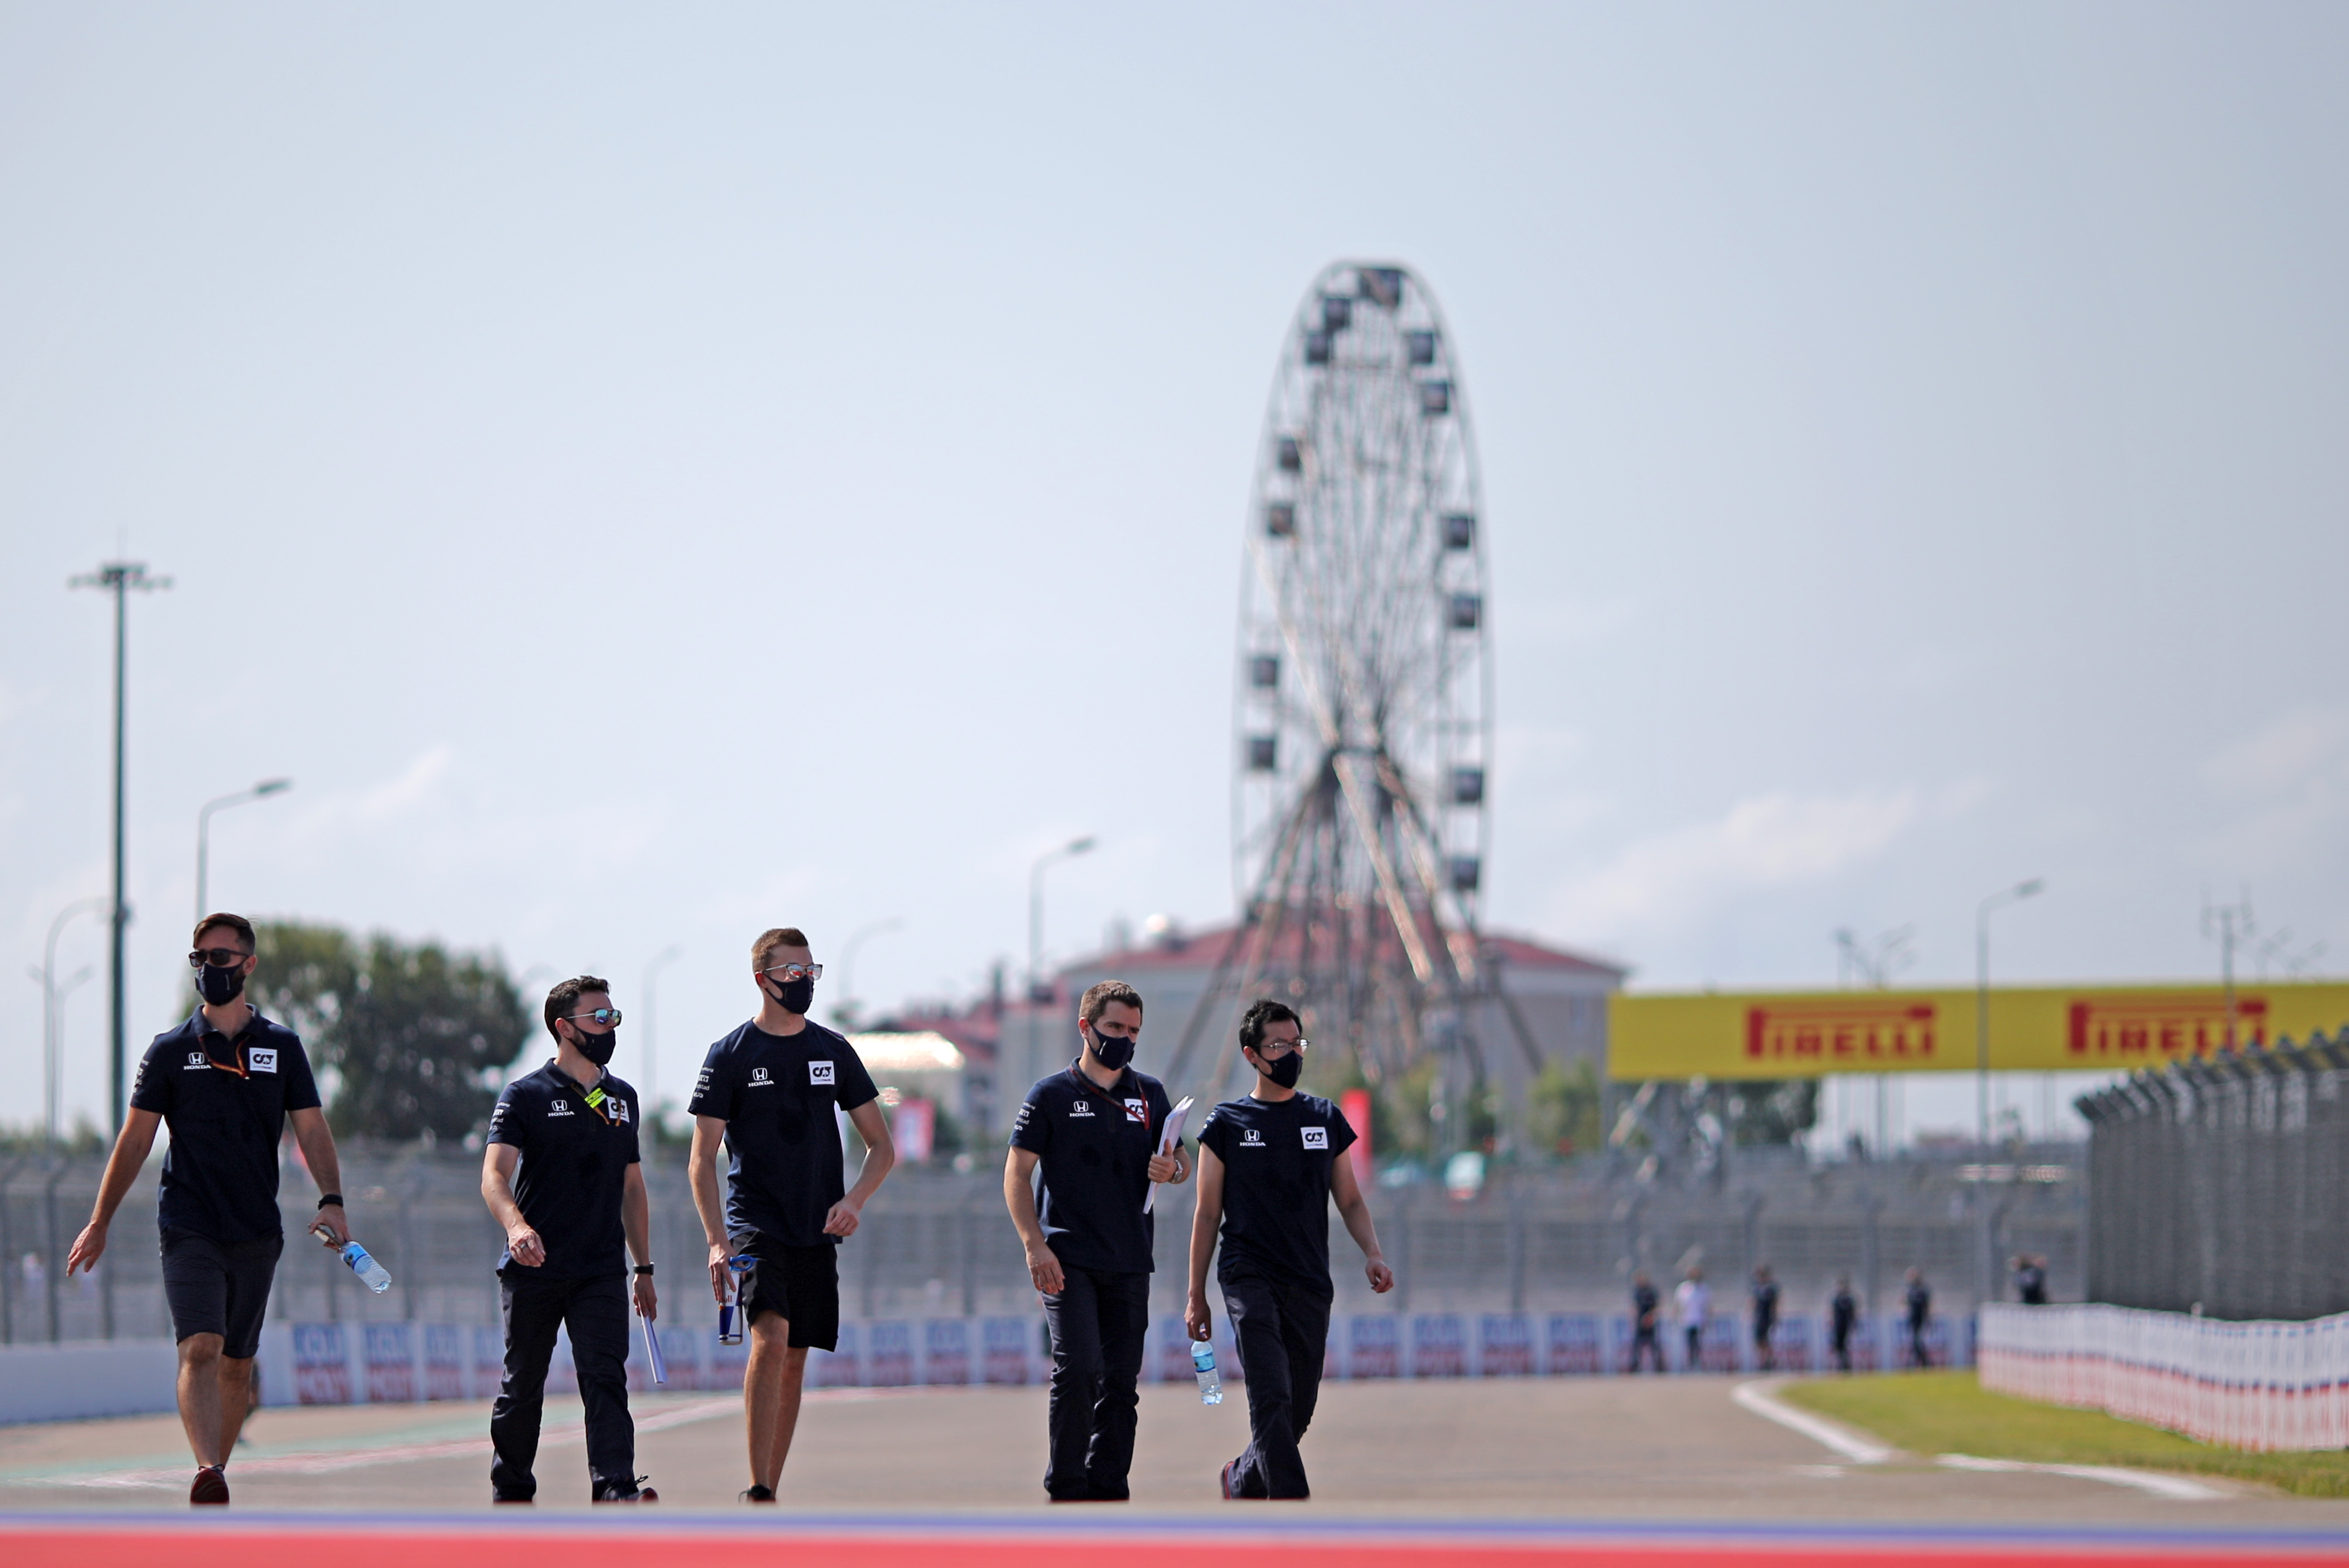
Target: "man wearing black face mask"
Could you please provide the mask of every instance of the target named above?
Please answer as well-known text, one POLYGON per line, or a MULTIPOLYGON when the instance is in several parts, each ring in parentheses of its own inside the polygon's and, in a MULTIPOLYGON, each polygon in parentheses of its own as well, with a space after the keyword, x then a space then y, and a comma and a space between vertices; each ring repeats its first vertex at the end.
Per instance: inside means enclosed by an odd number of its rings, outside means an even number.
POLYGON ((1043 1483, 1052 1501, 1126 1501, 1138 1411, 1138 1378, 1145 1350, 1149 1276, 1153 1269, 1153 1219, 1143 1207, 1151 1184, 1187 1180, 1190 1162, 1180 1142, 1166 1155, 1156 1152, 1170 1106, 1160 1081, 1130 1069, 1143 1020, 1142 998, 1123 981, 1102 981, 1084 992, 1078 1013, 1082 1053, 1068 1070, 1036 1083, 1016 1117, 1004 1179, 1006 1201, 1047 1316, 1054 1366, 1049 1404, 1050 1458, 1043 1483), (1040 1213, 1033 1189, 1040 1167, 1044 1197, 1040 1213))
POLYGON ((155 1039, 142 1060, 89 1223, 72 1244, 66 1270, 92 1269, 105 1250, 110 1220, 146 1160, 159 1125, 169 1123, 171 1135, 159 1188, 163 1282, 179 1350, 178 1400, 183 1425, 199 1465, 190 1502, 224 1505, 231 1501, 223 1472, 252 1403, 253 1373, 266 1302, 284 1242, 278 1203, 280 1136, 289 1119, 309 1170, 321 1186, 317 1222, 340 1244, 347 1241, 336 1153, 304 1047, 295 1033, 265 1018, 241 994, 258 964, 254 928, 239 915, 206 915, 196 928, 191 958, 202 1006, 182 1024, 155 1039))
POLYGON ((837 1246, 858 1230, 862 1210, 895 1165, 895 1147, 871 1077, 847 1039, 808 1018, 821 970, 798 928, 773 928, 752 944, 752 978, 762 998, 760 1013, 709 1048, 688 1108, 696 1119, 688 1168, 696 1205, 706 1232, 712 1293, 723 1303, 731 1279, 751 1342, 743 1386, 751 1486, 741 1494, 747 1503, 773 1503, 798 1418, 808 1350, 836 1348, 839 1317, 837 1246), (857 1182, 844 1189, 844 1158, 834 1111, 844 1112, 866 1148, 857 1182), (730 1157, 728 1192, 720 1196, 715 1164, 721 1144, 730 1157), (750 1260, 746 1271, 735 1275, 733 1260, 750 1260))
POLYGON ((1238 1029, 1242 1054, 1258 1076, 1250 1096, 1217 1105, 1200 1131, 1200 1181, 1190 1248, 1186 1325, 1195 1341, 1211 1338, 1212 1322, 1206 1293, 1206 1268, 1221 1231, 1222 1254, 1218 1274, 1245 1373, 1252 1438, 1247 1449, 1222 1468, 1221 1487, 1225 1499, 1304 1499, 1309 1493, 1299 1448, 1316 1407, 1333 1295, 1328 1249, 1328 1210, 1333 1197, 1342 1221, 1365 1255, 1368 1282, 1381 1294, 1394 1286, 1347 1150, 1356 1140, 1354 1130, 1330 1101, 1296 1091, 1308 1048, 1297 1013, 1278 1001, 1264 999, 1248 1008, 1238 1029))
POLYGON ((492 1112, 482 1168, 481 1194, 507 1238, 499 1270, 506 1345, 502 1389, 491 1413, 492 1501, 525 1504, 534 1499, 543 1386, 558 1328, 568 1328, 585 1413, 591 1501, 652 1502, 657 1495, 634 1470, 634 1428, 627 1407, 626 1366, 631 1339, 622 1246, 635 1258, 634 1298, 636 1310, 649 1321, 657 1316, 647 1191, 639 1161, 637 1093, 604 1069, 615 1051, 621 1017, 604 980, 585 975, 560 982, 547 995, 543 1016, 559 1051, 553 1062, 507 1085, 492 1112))

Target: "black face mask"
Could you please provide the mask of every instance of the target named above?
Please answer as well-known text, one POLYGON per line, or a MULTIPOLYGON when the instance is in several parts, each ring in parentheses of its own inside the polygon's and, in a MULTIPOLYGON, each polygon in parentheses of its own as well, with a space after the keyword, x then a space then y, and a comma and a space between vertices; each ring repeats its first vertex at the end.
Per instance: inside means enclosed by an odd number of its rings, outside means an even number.
POLYGON ((812 1008, 815 982, 812 979, 804 978, 795 981, 779 983, 773 992, 769 992, 784 1011, 803 1017, 809 1013, 812 1008))
POLYGON ((1112 1071, 1122 1071, 1133 1059, 1135 1044, 1133 1038, 1111 1036, 1096 1032, 1091 1038, 1091 1047, 1094 1055, 1105 1067, 1112 1071))
POLYGON ((196 985, 204 1002, 212 1006, 223 1005, 238 997, 244 987, 246 978, 241 963, 232 966, 205 965, 196 972, 196 985))
POLYGON ((613 1056, 616 1044, 616 1027, 600 1034, 578 1029, 574 1047, 590 1062, 600 1068, 606 1065, 613 1056))
POLYGON ((1300 1076, 1304 1059, 1304 1052, 1293 1050, 1275 1060, 1264 1061, 1259 1054, 1260 1073, 1282 1089, 1294 1089, 1300 1076))

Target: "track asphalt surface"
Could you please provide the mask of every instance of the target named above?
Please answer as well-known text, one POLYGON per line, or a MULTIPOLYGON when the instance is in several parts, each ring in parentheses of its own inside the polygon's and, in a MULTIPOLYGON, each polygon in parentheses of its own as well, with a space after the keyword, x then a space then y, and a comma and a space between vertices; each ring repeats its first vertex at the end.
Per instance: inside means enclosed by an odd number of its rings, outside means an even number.
POLYGON ((492 1511, 483 1403, 264 1410, 229 1469, 234 1506, 192 1515, 184 1499, 192 1469, 172 1417, 0 1428, 0 1560, 15 1564, 387 1568, 560 1553, 563 1568, 761 1562, 886 1568, 901 1563, 1029 1564, 1076 1550, 1114 1552, 1122 1568, 1278 1563, 1288 1568, 1439 1562, 1498 1565, 1832 1563, 2349 1563, 2349 1502, 2302 1500, 2203 1479, 2199 1497, 2168 1498, 2088 1476, 1961 1468, 1900 1454, 1859 1465, 1813 1436, 1767 1420, 1731 1378, 1698 1377, 1329 1384, 1305 1449, 1316 1496, 1303 1504, 1227 1504, 1217 1496, 1216 1471, 1247 1440, 1241 1392, 1207 1409, 1183 1386, 1146 1386, 1130 1505, 1047 1509, 1041 1497, 1044 1391, 1035 1387, 811 1391, 776 1509, 747 1509, 739 1399, 712 1394, 637 1397, 638 1464, 663 1495, 650 1509, 589 1508, 576 1400, 550 1401, 536 1507, 492 1511))

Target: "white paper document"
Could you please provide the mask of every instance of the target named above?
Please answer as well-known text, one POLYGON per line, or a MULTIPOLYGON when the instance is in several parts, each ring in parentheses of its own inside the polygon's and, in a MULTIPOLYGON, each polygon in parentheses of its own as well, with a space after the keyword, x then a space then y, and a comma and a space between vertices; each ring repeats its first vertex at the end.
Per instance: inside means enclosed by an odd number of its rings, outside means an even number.
MULTIPOLYGON (((1162 1156, 1171 1154, 1181 1137, 1188 1111, 1194 1103, 1192 1097, 1186 1096, 1173 1107, 1164 1126, 1157 1153, 1162 1156)), ((1160 1183, 1150 1183, 1142 1211, 1147 1214, 1153 1210, 1156 1190, 1160 1183)))

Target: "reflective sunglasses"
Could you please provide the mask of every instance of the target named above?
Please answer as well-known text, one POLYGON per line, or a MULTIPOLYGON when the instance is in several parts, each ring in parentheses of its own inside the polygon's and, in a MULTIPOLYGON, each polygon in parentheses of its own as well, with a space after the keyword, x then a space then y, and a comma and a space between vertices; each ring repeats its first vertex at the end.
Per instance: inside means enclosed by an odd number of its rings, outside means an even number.
POLYGON ((612 1028, 619 1025, 623 1019, 622 1012, 616 1008, 601 1008, 584 1012, 561 1016, 574 1023, 585 1022, 592 1023, 605 1028, 612 1028))
POLYGON ((209 964, 214 967, 231 967, 241 962, 250 955, 231 948, 215 948, 195 950, 188 954, 191 970, 201 970, 209 964))
POLYGON ((803 965, 791 964, 766 970, 761 972, 778 979, 781 983, 792 983, 803 979, 812 981, 821 978, 824 967, 820 962, 803 965))

